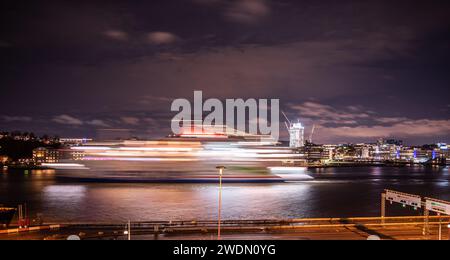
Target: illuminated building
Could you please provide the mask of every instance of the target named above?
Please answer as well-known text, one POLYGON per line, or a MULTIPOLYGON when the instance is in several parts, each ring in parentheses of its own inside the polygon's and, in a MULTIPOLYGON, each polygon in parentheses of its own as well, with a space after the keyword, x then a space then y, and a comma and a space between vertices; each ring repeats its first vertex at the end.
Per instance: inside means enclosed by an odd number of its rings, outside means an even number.
POLYGON ((414 163, 424 163, 431 159, 432 157, 431 151, 426 149, 421 148, 409 147, 405 147, 398 151, 398 159, 402 161, 414 163))
POLYGON ((94 140, 90 139, 84 138, 61 138, 60 141, 61 144, 69 146, 80 145, 85 144, 94 140))
POLYGON ((380 161, 390 161, 398 159, 398 154, 402 147, 401 143, 397 142, 384 142, 386 141, 381 142, 379 141, 375 148, 374 155, 374 159, 380 161))
POLYGON ((60 161, 61 157, 61 151, 56 149, 50 149, 41 147, 33 150, 33 160, 36 164, 49 163, 57 163, 60 161))
POLYGON ((427 150, 420 148, 415 148, 414 151, 413 158, 415 163, 422 163, 427 161, 431 159, 431 157, 428 150, 427 150))
POLYGON ((1 164, 5 164, 10 160, 8 156, 0 156, 0 162, 1 164))
POLYGON ((293 148, 297 148, 304 147, 305 142, 304 137, 304 129, 303 125, 299 122, 295 123, 292 123, 289 128, 290 142, 290 147, 293 148))
POLYGON ((371 155, 371 149, 368 147, 366 146, 362 148, 361 154, 361 158, 364 159, 368 159, 372 158, 371 155))
POLYGON ((439 143, 437 144, 438 148, 437 147, 436 152, 438 152, 440 156, 446 159, 450 159, 450 145, 448 145, 445 143, 439 143))
POLYGON ((335 153, 337 145, 323 145, 324 149, 328 155, 328 160, 333 161, 335 157, 335 153))
POLYGON ((320 162, 322 163, 330 160, 330 151, 325 148, 324 146, 320 145, 307 144, 304 148, 307 159, 310 162, 320 162))

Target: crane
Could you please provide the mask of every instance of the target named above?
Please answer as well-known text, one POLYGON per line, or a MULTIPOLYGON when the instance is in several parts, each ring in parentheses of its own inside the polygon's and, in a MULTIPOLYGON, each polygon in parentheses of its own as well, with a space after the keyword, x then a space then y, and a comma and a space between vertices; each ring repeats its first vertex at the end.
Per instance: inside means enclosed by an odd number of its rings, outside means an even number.
POLYGON ((290 126, 292 126, 292 124, 288 117, 287 116, 282 110, 281 112, 284 117, 285 117, 286 121, 284 122, 287 129, 289 132, 290 126))
POLYGON ((313 137, 316 127, 316 125, 314 124, 311 131, 309 139, 310 144, 311 143, 313 143, 313 137))

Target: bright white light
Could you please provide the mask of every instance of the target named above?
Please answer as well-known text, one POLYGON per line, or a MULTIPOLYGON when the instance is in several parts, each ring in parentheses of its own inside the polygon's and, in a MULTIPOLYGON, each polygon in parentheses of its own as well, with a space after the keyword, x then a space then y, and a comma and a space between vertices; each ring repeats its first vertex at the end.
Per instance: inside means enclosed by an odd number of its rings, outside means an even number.
POLYGON ((88 169, 85 165, 81 164, 67 163, 43 163, 42 166, 47 167, 54 169, 88 169))
POLYGON ((270 171, 274 173, 301 173, 305 172, 307 168, 305 167, 269 167, 270 171))
POLYGON ((268 169, 274 174, 280 177, 286 181, 301 181, 310 180, 314 179, 314 178, 306 174, 307 168, 305 167, 269 167, 268 169))
POLYGON ((71 147, 72 150, 110 150, 113 148, 107 147, 90 147, 82 146, 80 147, 71 147))

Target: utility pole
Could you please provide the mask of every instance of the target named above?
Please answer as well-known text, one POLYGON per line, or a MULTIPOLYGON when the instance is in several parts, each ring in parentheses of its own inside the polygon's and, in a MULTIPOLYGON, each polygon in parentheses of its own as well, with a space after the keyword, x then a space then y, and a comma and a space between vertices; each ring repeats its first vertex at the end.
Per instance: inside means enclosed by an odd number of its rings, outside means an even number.
POLYGON ((425 236, 429 234, 429 211, 425 206, 424 213, 424 222, 423 235, 425 236))
POLYGON ((128 239, 130 242, 131 238, 131 221, 129 221, 128 224, 128 239))
POLYGON ((439 239, 437 240, 441 241, 442 239, 442 220, 441 215, 442 214, 438 213, 439 219, 439 239))
POLYGON ((128 221, 128 222, 125 228, 124 235, 127 235, 127 240, 129 240, 130 242, 131 238, 131 221, 128 221))
POLYGON ((386 210, 386 194, 384 191, 381 195, 381 223, 384 224, 385 224, 386 210))
POLYGON ((218 216, 218 240, 221 240, 221 216, 222 198, 222 181, 223 171, 227 168, 223 166, 219 166, 215 168, 219 170, 219 197, 218 216))

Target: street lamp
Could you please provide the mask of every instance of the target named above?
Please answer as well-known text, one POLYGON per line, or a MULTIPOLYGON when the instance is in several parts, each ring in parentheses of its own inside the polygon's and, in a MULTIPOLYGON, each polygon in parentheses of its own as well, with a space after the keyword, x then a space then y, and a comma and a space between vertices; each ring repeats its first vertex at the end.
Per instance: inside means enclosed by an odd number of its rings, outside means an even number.
POLYGON ((219 170, 219 198, 218 217, 218 240, 221 240, 221 216, 222 198, 222 179, 223 173, 226 168, 225 166, 218 166, 215 168, 219 170))
POLYGON ((126 235, 128 240, 131 240, 131 221, 129 221, 125 228, 126 228, 124 232, 124 235, 126 235))

